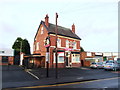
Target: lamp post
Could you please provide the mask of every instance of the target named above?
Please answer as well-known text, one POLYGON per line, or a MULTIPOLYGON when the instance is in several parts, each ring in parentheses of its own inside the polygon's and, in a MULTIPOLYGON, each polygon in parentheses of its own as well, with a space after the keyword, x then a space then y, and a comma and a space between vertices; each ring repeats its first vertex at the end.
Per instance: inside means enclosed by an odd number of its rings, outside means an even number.
POLYGON ((22 41, 18 41, 18 40, 15 42, 20 42, 20 57, 20 61, 19 65, 22 65, 23 56, 22 55, 24 54, 21 54, 22 52, 22 41))
POLYGON ((23 60, 22 62, 23 58, 22 49, 22 41, 19 42, 21 42, 20 45, 20 65, 23 65, 23 60))

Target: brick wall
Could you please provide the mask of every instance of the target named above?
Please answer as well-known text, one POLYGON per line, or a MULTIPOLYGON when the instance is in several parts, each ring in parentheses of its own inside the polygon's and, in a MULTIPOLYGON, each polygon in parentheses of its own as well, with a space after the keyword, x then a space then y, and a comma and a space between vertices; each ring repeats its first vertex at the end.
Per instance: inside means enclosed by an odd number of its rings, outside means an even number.
POLYGON ((2 56, 0 56, 0 65, 8 65, 8 63, 11 65, 15 64, 14 63, 14 57, 12 56, 5 56, 8 57, 8 62, 2 63, 2 56))
POLYGON ((11 56, 9 57, 8 58, 9 64, 12 65, 14 64, 14 58, 15 57, 11 56))
POLYGON ((47 32, 48 34, 48 32, 44 26, 42 24, 39 29, 35 39, 34 44, 35 51, 32 53, 36 54, 34 53, 39 53, 43 56, 47 55, 46 54, 46 49, 44 45, 44 41, 48 35, 47 32), (44 30, 43 33, 44 34, 41 34, 41 30, 42 26, 44 30), (39 50, 35 50, 37 49, 37 44, 39 41, 39 50))
POLYGON ((81 60, 85 60, 86 56, 86 52, 81 52, 80 54, 80 58, 81 60))

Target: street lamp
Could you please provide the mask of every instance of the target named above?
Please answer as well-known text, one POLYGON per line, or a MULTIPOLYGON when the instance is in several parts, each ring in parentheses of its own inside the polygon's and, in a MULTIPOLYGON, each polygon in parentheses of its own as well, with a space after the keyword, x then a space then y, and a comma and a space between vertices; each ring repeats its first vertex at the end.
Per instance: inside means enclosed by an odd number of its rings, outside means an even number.
POLYGON ((23 58, 22 49, 22 41, 18 41, 18 40, 15 42, 20 42, 20 64, 18 65, 22 65, 23 63, 22 62, 23 58))

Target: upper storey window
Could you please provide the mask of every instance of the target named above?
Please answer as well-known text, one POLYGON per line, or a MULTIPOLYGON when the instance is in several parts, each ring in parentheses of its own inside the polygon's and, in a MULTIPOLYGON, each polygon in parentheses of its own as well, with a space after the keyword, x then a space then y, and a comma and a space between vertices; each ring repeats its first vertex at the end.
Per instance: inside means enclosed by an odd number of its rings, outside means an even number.
POLYGON ((41 28, 41 34, 45 33, 44 32, 44 28, 42 26, 41 28))
POLYGON ((70 41, 66 40, 66 48, 69 48, 69 42, 70 41))
POLYGON ((60 47, 61 47, 61 39, 59 37, 57 40, 57 46, 60 47))
POLYGON ((39 50, 40 46, 39 48, 40 45, 40 42, 37 42, 36 45, 36 50, 39 50))
POLYGON ((75 42, 73 42, 73 49, 76 49, 77 47, 77 43, 75 42))

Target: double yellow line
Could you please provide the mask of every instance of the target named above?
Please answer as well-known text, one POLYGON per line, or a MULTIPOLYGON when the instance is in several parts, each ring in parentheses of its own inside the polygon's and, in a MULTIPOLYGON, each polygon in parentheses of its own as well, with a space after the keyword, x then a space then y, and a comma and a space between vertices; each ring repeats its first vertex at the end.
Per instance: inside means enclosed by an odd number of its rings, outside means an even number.
MULTIPOLYGON (((12 88, 12 90, 23 89, 36 88, 43 88, 50 87, 61 86, 70 85, 84 83, 93 82, 97 81, 108 80, 116 79, 120 78, 120 77, 112 77, 114 78, 109 78, 96 80, 89 81, 77 82, 69 83, 59 84, 49 85, 37 86, 25 87, 12 88)), ((3 89, 6 90, 11 90, 9 89, 3 89)))

